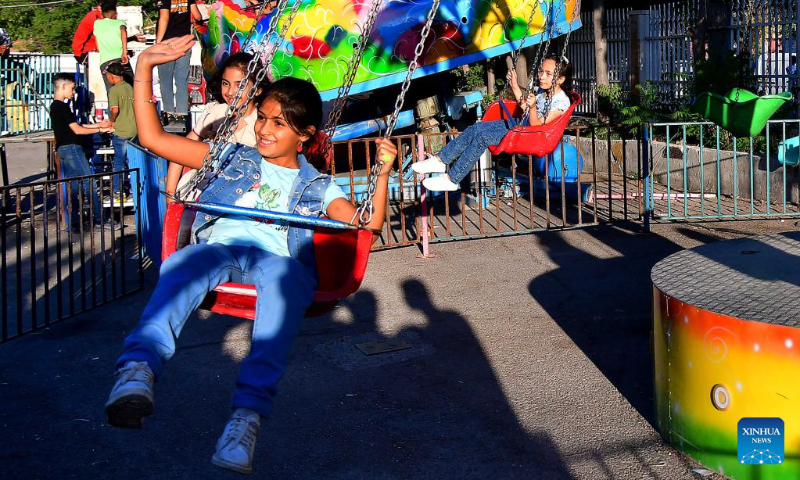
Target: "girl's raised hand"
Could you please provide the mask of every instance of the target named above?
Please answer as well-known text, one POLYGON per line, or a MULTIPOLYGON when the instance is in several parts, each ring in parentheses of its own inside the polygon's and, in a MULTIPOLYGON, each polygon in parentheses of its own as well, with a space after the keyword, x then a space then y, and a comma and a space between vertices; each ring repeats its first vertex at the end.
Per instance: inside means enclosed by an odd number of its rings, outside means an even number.
POLYGON ((145 68, 151 68, 154 66, 168 63, 179 59, 191 49, 195 42, 193 35, 186 35, 181 37, 171 38, 156 44, 146 49, 139 55, 137 65, 144 65, 145 68))
POLYGON ((514 88, 518 86, 518 79, 513 70, 509 70, 506 77, 506 81, 510 84, 512 88, 514 88))
POLYGON ((394 162, 397 156, 397 149, 394 143, 389 139, 382 138, 376 141, 376 157, 383 165, 380 173, 388 173, 391 169, 394 162))

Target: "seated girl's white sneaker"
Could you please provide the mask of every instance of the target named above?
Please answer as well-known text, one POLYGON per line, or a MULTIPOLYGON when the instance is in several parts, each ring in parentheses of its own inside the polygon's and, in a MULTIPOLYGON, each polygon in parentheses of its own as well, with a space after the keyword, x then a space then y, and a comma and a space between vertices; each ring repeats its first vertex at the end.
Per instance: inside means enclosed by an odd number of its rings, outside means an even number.
POLYGON ((448 177, 444 175, 438 176, 424 179, 422 182, 425 188, 431 191, 455 191, 459 189, 459 185, 450 181, 448 177))
POLYGON ((437 156, 432 156, 425 160, 419 162, 413 163, 411 167, 413 171, 419 174, 440 173, 444 173, 446 170, 446 166, 437 156))

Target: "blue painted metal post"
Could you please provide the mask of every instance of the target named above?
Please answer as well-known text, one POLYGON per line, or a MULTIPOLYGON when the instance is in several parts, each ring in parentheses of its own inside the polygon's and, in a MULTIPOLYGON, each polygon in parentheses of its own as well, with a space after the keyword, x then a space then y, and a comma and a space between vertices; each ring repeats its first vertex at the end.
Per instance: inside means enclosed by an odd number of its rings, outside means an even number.
POLYGON ((652 126, 648 125, 644 128, 642 128, 642 150, 644 158, 642 163, 644 182, 644 190, 643 194, 644 200, 644 214, 643 225, 645 231, 650 231, 650 218, 651 214, 650 191, 650 158, 649 139, 652 126))
POLYGON ((130 168, 139 170, 131 175, 131 184, 141 195, 134 195, 134 201, 141 230, 141 245, 156 267, 159 268, 161 263, 161 255, 163 222, 166 211, 166 199, 160 192, 165 190, 168 162, 156 156, 139 146, 128 142, 127 153, 130 168))

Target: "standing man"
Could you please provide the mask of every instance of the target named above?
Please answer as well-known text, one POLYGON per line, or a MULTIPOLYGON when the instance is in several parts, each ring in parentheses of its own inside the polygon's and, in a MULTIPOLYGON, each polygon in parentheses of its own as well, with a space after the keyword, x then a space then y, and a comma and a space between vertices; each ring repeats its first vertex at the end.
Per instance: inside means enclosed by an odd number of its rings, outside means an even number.
MULTIPOLYGON (((178 123, 184 123, 189 112, 188 78, 191 51, 175 61, 158 66, 158 71, 162 100, 162 122, 166 125, 171 119, 178 123)), ((191 21, 201 22, 202 18, 194 0, 156 0, 159 13, 157 26, 156 43, 169 43, 170 39, 184 36, 191 33, 191 21)))
MULTIPOLYGON (((124 68, 120 63, 113 62, 107 67, 105 76, 112 86, 108 92, 110 119, 113 124, 114 133, 112 137, 112 143, 114 150, 113 168, 115 172, 127 169, 127 142, 138 134, 133 109, 133 91, 131 85, 123 80, 124 68)), ((123 205, 126 201, 125 194, 128 190, 127 179, 121 187, 120 174, 114 174, 112 178, 113 192, 118 202, 123 205)))

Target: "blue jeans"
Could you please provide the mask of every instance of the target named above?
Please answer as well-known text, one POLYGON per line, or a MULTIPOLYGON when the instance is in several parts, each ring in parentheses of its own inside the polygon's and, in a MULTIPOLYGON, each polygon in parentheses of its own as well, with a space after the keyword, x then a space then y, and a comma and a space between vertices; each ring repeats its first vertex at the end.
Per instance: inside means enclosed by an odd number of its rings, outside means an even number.
MULTIPOLYGON (((75 144, 59 146, 57 150, 60 160, 61 175, 64 179, 78 176, 93 175, 84 151, 81 146, 75 144)), ((100 221, 100 205, 98 196, 96 190, 92 187, 92 183, 91 179, 85 179, 80 181, 69 182, 71 193, 70 198, 64 199, 67 203, 67 211, 71 213, 69 220, 73 230, 78 229, 74 226, 79 224, 81 218, 81 214, 77 197, 81 189, 86 198, 91 198, 93 205, 93 214, 95 223, 100 221)))
MULTIPOLYGON (((127 161, 127 143, 128 139, 113 135, 112 138, 112 145, 114 149, 113 166, 113 171, 116 172, 124 170, 128 168, 127 161)), ((118 194, 120 191, 120 178, 121 174, 112 174, 113 192, 118 194)), ((125 183, 123 190, 127 190, 127 180, 125 183)))
POLYGON ((233 408, 251 408, 266 417, 270 412, 277 385, 285 370, 289 355, 307 308, 312 302, 316 280, 302 264, 290 257, 283 257, 255 248, 214 244, 198 244, 185 247, 172 255, 164 262, 160 270, 160 278, 136 328, 125 340, 125 351, 117 362, 117 369, 129 361, 146 361, 157 377, 162 373, 164 364, 175 352, 175 341, 191 313, 200 305, 206 294, 222 283, 231 281, 255 286, 258 294, 250 353, 242 362, 232 403, 233 408))
POLYGON ((157 66, 158 70, 162 100, 162 111, 175 114, 188 115, 189 107, 188 102, 189 98, 188 89, 188 83, 190 60, 190 51, 183 56, 175 61, 157 66), (173 92, 173 80, 175 89, 173 92))
POLYGON ((476 123, 464 130, 460 135, 450 142, 439 152, 438 157, 449 167, 447 172, 452 182, 457 183, 464 179, 478 161, 483 152, 490 146, 499 144, 503 137, 508 133, 510 126, 503 120, 476 123))

